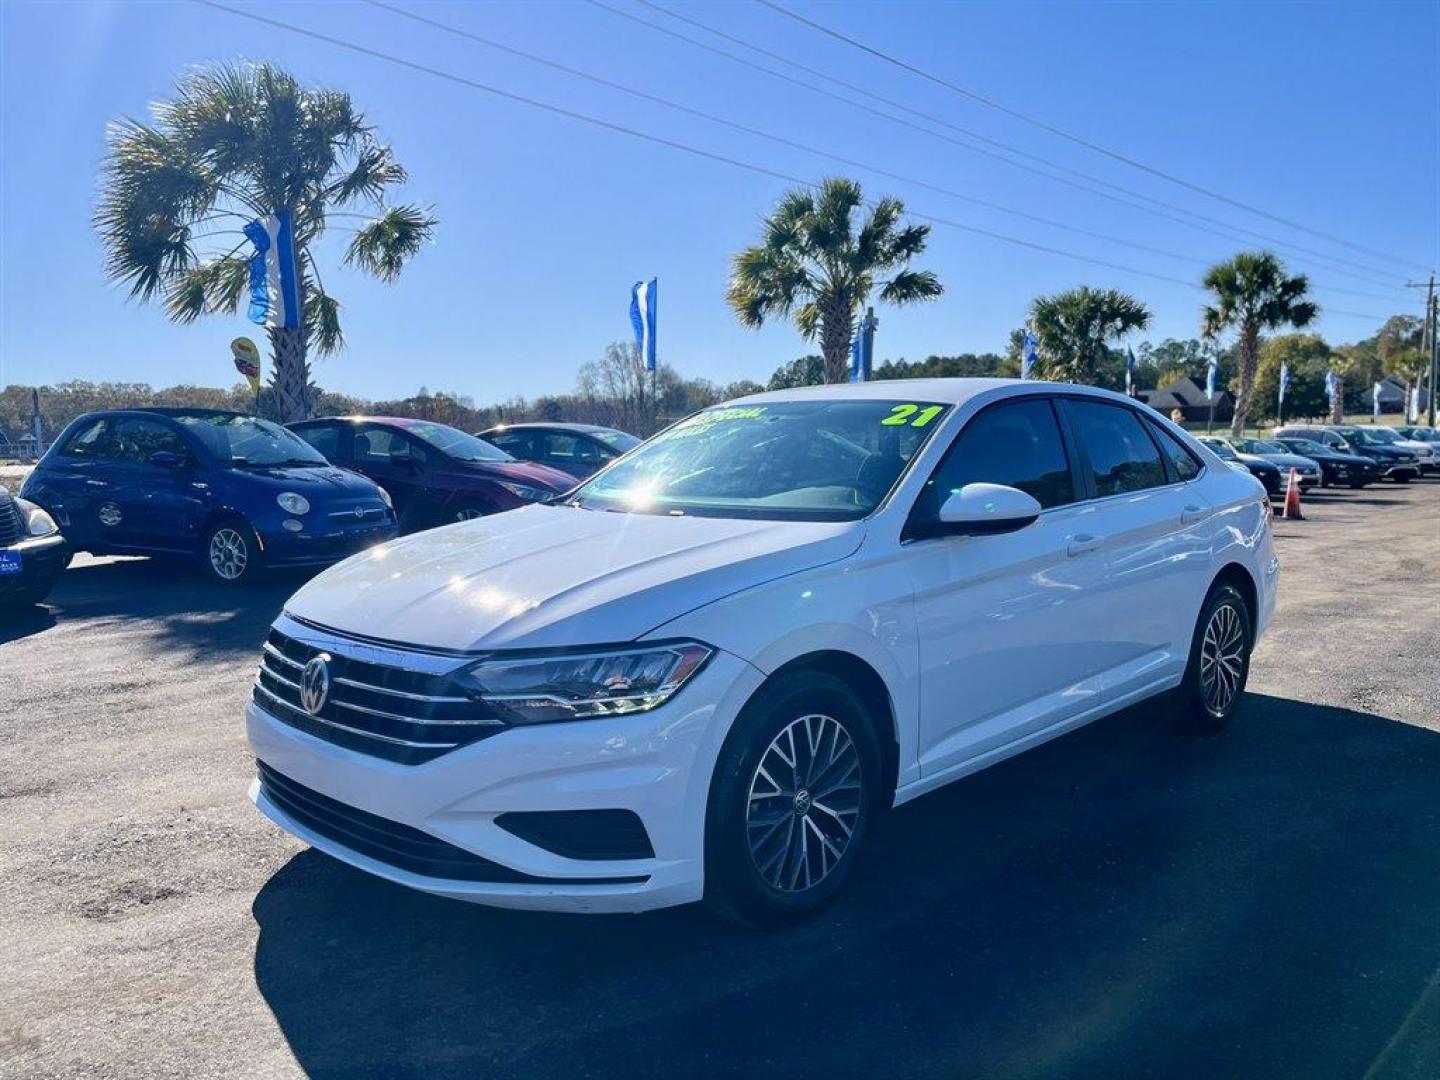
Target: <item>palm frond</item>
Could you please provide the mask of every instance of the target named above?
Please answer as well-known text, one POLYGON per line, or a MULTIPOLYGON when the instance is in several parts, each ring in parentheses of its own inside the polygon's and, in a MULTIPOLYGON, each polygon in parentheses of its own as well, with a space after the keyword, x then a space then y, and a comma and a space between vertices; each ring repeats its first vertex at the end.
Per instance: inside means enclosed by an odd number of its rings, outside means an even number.
POLYGON ((933 271, 905 271, 892 277, 881 289, 879 296, 883 302, 899 306, 912 303, 938 299, 943 293, 943 287, 933 271))
POLYGON ((238 309, 241 299, 248 294, 249 272, 248 260, 232 256, 222 256, 194 266, 172 281, 166 290, 166 311, 175 322, 192 323, 203 314, 232 314, 238 309))
POLYGON ((344 346, 344 339, 340 321, 340 302, 325 293, 314 279, 307 279, 307 286, 305 306, 305 323, 307 334, 314 343, 318 354, 326 356, 338 353, 344 346))
POLYGON ((402 206, 389 209, 380 217, 358 229, 347 249, 344 259, 345 263, 362 269, 386 281, 394 280, 406 264, 433 235, 433 230, 438 221, 429 211, 413 206, 402 206))
POLYGON ((357 154, 350 170, 329 185, 325 192, 328 199, 341 206, 362 199, 378 203, 387 187, 404 182, 407 176, 404 167, 394 160, 389 147, 371 143, 363 146, 357 154))

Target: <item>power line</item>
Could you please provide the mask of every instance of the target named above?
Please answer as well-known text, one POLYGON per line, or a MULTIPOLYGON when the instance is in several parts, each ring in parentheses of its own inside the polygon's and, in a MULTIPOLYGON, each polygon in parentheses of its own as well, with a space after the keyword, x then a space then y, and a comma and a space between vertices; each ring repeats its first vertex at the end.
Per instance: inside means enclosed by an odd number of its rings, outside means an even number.
MULTIPOLYGON (((963 201, 1053 227, 1165 257, 1207 266, 1210 260, 1153 247, 1012 208, 819 148, 719 116, 615 81, 506 44, 466 29, 381 0, 363 0, 369 5, 421 24, 595 84, 747 134, 929 190, 963 201)), ((1390 297, 1356 290, 1330 289, 1325 290, 1390 301, 1390 297)))
POLYGON ((636 0, 640 5, 778 62, 1001 150, 1005 155, 947 135, 748 60, 599 0, 587 0, 591 5, 734 62, 872 114, 1017 168, 1178 224, 1240 243, 1261 242, 1279 249, 1299 252, 1334 273, 1388 288, 1395 288, 1393 281, 1374 276, 1391 272, 1236 226, 1204 214, 1125 187, 989 137, 827 73, 649 0, 636 0), (1010 154, 1047 166, 1044 170, 1004 156, 1010 154), (1093 188, 1091 184, 1122 193, 1125 197, 1093 188))
POLYGON ((1092 151, 1213 199, 1339 245, 1383 259, 1397 265, 1414 267, 1420 265, 1407 259, 1401 259, 1307 226, 1246 203, 1135 159, 1014 109, 902 60, 890 54, 790 10, 771 0, 754 0, 759 4, 804 25, 996 111, 1092 151))
MULTIPOLYGON (((807 188, 815 188, 813 183, 771 168, 713 152, 519 94, 390 53, 212 0, 191 0, 194 3, 390 63, 504 99, 708 160, 719 162, 807 188)), ((1030 249, 1203 291, 1202 287, 1193 282, 1040 244, 912 210, 913 216, 962 231, 1030 249)), ((1332 313, 1379 321, 1379 316, 1330 309, 1332 313)))

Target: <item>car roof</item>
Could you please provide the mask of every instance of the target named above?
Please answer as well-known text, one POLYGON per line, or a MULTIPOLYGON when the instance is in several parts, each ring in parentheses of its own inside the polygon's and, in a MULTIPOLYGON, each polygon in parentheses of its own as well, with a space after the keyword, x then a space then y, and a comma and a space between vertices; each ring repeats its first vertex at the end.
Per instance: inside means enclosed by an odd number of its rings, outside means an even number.
POLYGON ((510 431, 545 430, 552 430, 582 433, 591 433, 614 432, 622 434, 629 434, 618 429, 604 426, 574 422, 556 422, 536 421, 532 422, 504 423, 495 425, 485 430, 486 434, 510 431))
POLYGON ((95 410, 83 415, 90 417, 131 415, 155 415, 173 418, 186 417, 249 417, 249 414, 228 410, 197 407, 193 408, 177 407, 140 407, 95 410))
POLYGON ((1100 397, 1143 407, 1144 403, 1112 391, 1077 384, 1001 378, 918 378, 810 386, 758 393, 735 399, 725 404, 744 404, 822 399, 845 400, 923 401, 959 405, 983 394, 1008 390, 1027 393, 1042 392, 1100 397))
POLYGON ((354 415, 319 417, 295 422, 289 426, 296 427, 325 422, 343 421, 353 423, 365 422, 369 423, 388 424, 400 427, 410 427, 422 424, 437 424, 441 426, 454 427, 439 421, 394 416, 352 414, 354 415))

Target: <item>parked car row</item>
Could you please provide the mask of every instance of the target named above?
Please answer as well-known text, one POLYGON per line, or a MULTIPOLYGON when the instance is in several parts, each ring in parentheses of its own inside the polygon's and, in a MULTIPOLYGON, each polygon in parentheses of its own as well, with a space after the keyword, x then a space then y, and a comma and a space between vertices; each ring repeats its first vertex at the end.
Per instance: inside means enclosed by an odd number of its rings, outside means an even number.
POLYGON ((195 559, 215 581, 230 584, 249 580, 266 568, 325 566, 396 535, 507 510, 556 497, 639 442, 627 433, 586 425, 519 425, 491 430, 484 439, 438 423, 400 418, 362 416, 311 420, 285 427, 254 417, 221 410, 148 408, 88 413, 69 424, 25 481, 18 500, 5 493, 0 506, 0 602, 34 602, 44 597, 74 550, 103 555, 150 555, 195 559), (512 454, 491 439, 509 443, 520 454, 512 454))

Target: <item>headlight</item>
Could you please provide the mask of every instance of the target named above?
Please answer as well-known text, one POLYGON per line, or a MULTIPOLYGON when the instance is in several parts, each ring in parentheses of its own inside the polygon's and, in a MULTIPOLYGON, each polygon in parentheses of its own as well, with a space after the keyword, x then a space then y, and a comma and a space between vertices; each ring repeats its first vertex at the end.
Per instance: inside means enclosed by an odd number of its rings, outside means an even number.
POLYGON ((627 650, 550 655, 497 655, 469 667, 467 674, 479 691, 479 696, 513 723, 528 724, 625 714, 650 710, 666 702, 700 669, 713 652, 708 646, 693 642, 681 642, 627 650))
POLYGON ((518 484, 505 481, 497 481, 501 486, 518 498, 528 502, 539 502, 550 498, 554 493, 548 490, 526 485, 518 484))
POLYGON ((41 537, 53 534, 58 531, 58 526, 49 513, 39 506, 27 500, 18 498, 14 500, 25 523, 29 535, 33 537, 41 537))
POLYGON ((388 491, 382 486, 377 486, 378 491, 381 498, 387 507, 393 510, 394 506, 393 501, 388 491))
POLYGON ((284 492, 277 496, 277 502, 281 508, 294 515, 303 515, 309 512, 310 505, 307 499, 298 493, 290 492, 284 492))

